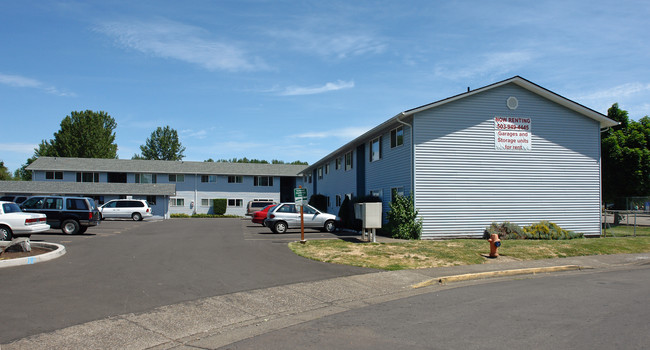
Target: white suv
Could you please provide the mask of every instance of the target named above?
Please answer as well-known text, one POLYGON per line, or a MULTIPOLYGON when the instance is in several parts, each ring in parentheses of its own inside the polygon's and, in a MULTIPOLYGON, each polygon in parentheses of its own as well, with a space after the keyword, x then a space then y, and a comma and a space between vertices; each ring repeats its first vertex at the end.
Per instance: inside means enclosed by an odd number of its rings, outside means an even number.
POLYGON ((146 200, 126 199, 120 199, 116 200, 112 200, 106 203, 99 208, 102 220, 106 218, 131 218, 135 221, 140 221, 144 218, 153 216, 153 211, 146 200))

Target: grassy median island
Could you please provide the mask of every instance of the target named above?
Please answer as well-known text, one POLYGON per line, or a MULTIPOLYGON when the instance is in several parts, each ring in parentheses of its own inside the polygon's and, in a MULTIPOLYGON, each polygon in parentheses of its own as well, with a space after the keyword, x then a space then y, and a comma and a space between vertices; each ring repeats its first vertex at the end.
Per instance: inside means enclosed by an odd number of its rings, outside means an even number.
MULTIPOLYGON (((288 247, 299 256, 319 261, 387 270, 413 269, 461 265, 480 264, 496 260, 487 258, 489 251, 488 241, 481 239, 432 240, 391 243, 371 243, 349 242, 341 240, 308 240, 305 245, 293 241, 288 247)), ((570 240, 504 240, 499 250, 500 260, 533 260, 562 257, 650 252, 650 235, 640 235, 637 230, 637 237, 576 239, 570 240)), ((649 232, 650 228, 643 228, 649 232)))

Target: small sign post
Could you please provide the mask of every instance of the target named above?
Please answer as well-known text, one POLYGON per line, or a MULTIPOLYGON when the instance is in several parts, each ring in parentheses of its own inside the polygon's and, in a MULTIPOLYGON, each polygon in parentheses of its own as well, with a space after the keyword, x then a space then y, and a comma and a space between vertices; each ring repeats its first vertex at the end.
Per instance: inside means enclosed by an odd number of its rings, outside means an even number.
POLYGON ((306 203, 307 199, 307 189, 300 186, 294 190, 294 199, 295 205, 300 205, 300 211, 301 233, 301 239, 300 243, 305 244, 306 242, 304 235, 304 214, 303 207, 306 203))

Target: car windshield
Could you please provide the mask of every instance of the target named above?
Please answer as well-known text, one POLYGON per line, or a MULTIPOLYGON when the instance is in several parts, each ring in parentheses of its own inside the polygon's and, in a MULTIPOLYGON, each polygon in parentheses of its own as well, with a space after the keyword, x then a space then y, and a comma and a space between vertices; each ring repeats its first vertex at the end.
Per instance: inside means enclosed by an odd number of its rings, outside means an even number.
POLYGON ((13 203, 3 203, 2 208, 3 206, 3 212, 6 213, 21 212, 21 210, 17 204, 13 203))

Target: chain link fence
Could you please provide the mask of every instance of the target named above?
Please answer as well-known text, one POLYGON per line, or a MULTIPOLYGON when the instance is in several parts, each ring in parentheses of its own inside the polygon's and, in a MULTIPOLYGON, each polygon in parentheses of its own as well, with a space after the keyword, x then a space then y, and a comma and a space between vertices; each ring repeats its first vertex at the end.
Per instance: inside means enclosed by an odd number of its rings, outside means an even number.
POLYGON ((650 236, 650 212, 643 210, 604 210, 602 216, 602 223, 603 227, 602 234, 603 237, 623 237, 650 236))

